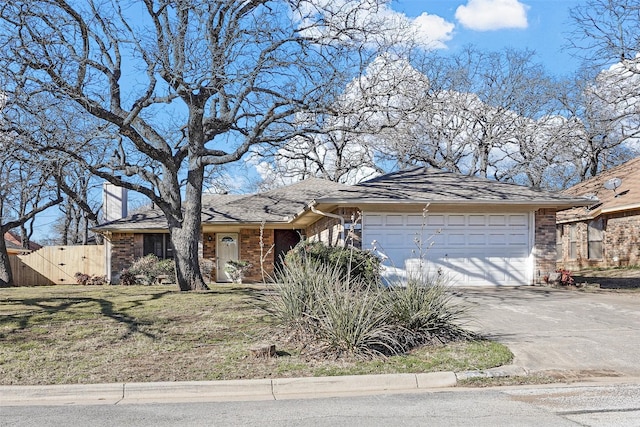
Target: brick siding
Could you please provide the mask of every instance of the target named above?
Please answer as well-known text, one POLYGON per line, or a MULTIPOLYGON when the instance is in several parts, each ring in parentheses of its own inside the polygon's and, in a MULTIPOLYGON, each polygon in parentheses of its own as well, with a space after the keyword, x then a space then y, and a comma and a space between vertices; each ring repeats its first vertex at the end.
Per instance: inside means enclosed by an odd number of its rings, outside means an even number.
POLYGON ((259 229, 242 229, 240 232, 240 253, 239 257, 241 261, 247 261, 253 265, 247 272, 245 278, 248 281, 263 281, 262 268, 264 268, 265 278, 273 276, 274 268, 274 252, 267 253, 274 243, 274 230, 264 229, 261 238, 259 229), (261 265, 261 256, 265 257, 261 265), (262 240, 262 250, 260 245, 262 240))
POLYGON ((136 258, 136 240, 143 240, 140 235, 140 239, 136 239, 136 235, 129 233, 114 233, 110 240, 112 245, 111 258, 111 271, 113 277, 119 277, 120 272, 124 269, 130 267, 133 262, 136 258))
POLYGON ((603 222, 603 243, 601 259, 589 259, 588 252, 588 222, 580 222, 557 225, 562 229, 562 255, 557 262, 558 268, 573 270, 587 267, 594 268, 607 268, 640 265, 640 210, 629 211, 602 216, 603 222), (570 232, 571 226, 575 227, 576 239, 576 255, 573 259, 569 257, 570 232))
POLYGON ((555 226, 556 222, 556 210, 552 209, 539 209, 535 214, 534 264, 534 283, 541 283, 546 275, 547 276, 556 271, 556 230, 555 226))
POLYGON ((604 234, 604 262, 606 267, 633 266, 640 264, 640 211, 636 211, 609 216, 606 220, 606 226, 604 234))
MULTIPOLYGON (((330 246, 335 246, 344 245, 341 223, 339 219, 325 216, 314 223, 307 227, 306 232, 307 239, 310 241, 320 241, 330 246)), ((339 215, 343 217, 346 224, 357 223, 362 223, 359 217, 360 211, 356 208, 339 208, 330 213, 339 215)), ((350 234, 347 229, 344 236, 349 241, 347 242, 358 248, 361 248, 361 233, 359 229, 350 234)))

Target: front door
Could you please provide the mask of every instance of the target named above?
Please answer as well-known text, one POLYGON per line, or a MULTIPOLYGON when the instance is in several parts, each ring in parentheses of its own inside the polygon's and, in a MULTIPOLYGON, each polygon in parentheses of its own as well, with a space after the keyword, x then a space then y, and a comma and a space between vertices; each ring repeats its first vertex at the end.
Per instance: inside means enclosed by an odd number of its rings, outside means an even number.
POLYGON ((301 241, 301 234, 299 230, 274 230, 274 266, 276 271, 282 268, 282 264, 284 260, 284 256, 301 241))
POLYGON ((227 261, 237 261, 239 252, 238 249, 238 233, 217 233, 216 247, 217 261, 217 282, 230 282, 231 280, 225 273, 224 268, 227 261))

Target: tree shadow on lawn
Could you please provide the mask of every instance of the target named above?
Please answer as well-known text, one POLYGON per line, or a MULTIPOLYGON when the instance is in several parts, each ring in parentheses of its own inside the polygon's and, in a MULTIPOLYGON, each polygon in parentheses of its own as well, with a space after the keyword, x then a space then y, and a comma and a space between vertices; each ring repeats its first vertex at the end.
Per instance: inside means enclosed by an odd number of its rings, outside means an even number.
MULTIPOLYGON (((102 315, 126 326, 128 331, 123 335, 123 339, 138 333, 155 340, 156 336, 147 332, 141 331, 138 327, 149 323, 140 321, 133 317, 123 312, 114 310, 114 304, 110 301, 102 298, 80 297, 45 297, 41 298, 12 299, 4 303, 8 305, 24 306, 32 308, 29 311, 22 313, 3 315, 4 322, 16 322, 20 330, 28 329, 30 326, 30 320, 35 316, 45 313, 53 316, 59 313, 64 313, 71 315, 88 311, 80 306, 94 305, 98 305, 102 315)), ((176 292, 170 291, 151 294, 149 298, 143 301, 139 300, 128 301, 127 309, 130 309, 152 300, 156 300, 176 292)))

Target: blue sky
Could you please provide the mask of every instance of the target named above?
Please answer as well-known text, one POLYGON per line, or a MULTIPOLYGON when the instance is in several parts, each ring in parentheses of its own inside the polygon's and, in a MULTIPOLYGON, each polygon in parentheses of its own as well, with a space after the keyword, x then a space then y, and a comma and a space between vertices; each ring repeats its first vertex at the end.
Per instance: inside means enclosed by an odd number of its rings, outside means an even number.
POLYGON ((582 0, 394 0, 391 6, 394 11, 404 14, 410 19, 423 16, 423 22, 431 23, 431 37, 440 38, 446 49, 453 52, 471 43, 482 50, 493 51, 509 47, 519 49, 530 49, 536 52, 539 61, 543 63, 550 74, 561 75, 568 74, 577 69, 581 62, 563 49, 570 30, 569 9, 580 4, 582 0), (436 17, 445 21, 438 23, 436 17), (446 32, 450 25, 452 31, 446 32))
MULTIPOLYGON (((519 49, 530 49, 536 52, 539 61, 543 63, 549 72, 556 75, 565 75, 575 71, 581 62, 563 50, 569 30, 569 9, 580 4, 582 0, 392 0, 391 9, 382 11, 382 15, 406 20, 415 26, 428 44, 435 46, 443 53, 449 51, 453 53, 471 43, 481 50, 494 51, 509 47, 519 49)), ((37 219, 36 240, 54 236, 50 226, 60 214, 57 208, 53 208, 37 219)), ((130 193, 132 200, 141 198, 130 193)), ((344 0, 326 0, 339 3, 344 0)), ((138 199, 133 205, 143 203, 138 199)))

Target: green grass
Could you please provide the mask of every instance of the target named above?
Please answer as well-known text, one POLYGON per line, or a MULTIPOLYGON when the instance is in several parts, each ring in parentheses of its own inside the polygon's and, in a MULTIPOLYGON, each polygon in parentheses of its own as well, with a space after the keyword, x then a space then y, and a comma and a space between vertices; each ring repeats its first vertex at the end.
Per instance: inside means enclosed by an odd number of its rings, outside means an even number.
POLYGON ((506 346, 486 341, 459 342, 443 346, 421 347, 405 355, 366 360, 344 357, 336 359, 314 358, 286 339, 274 320, 259 305, 262 288, 238 285, 216 285, 213 290, 205 292, 181 293, 165 286, 99 287, 70 286, 9 288, 0 290, 0 385, 207 380, 391 373, 484 369, 508 363, 512 357, 506 346), (257 343, 275 343, 279 357, 268 359, 254 359, 248 350, 257 343))

